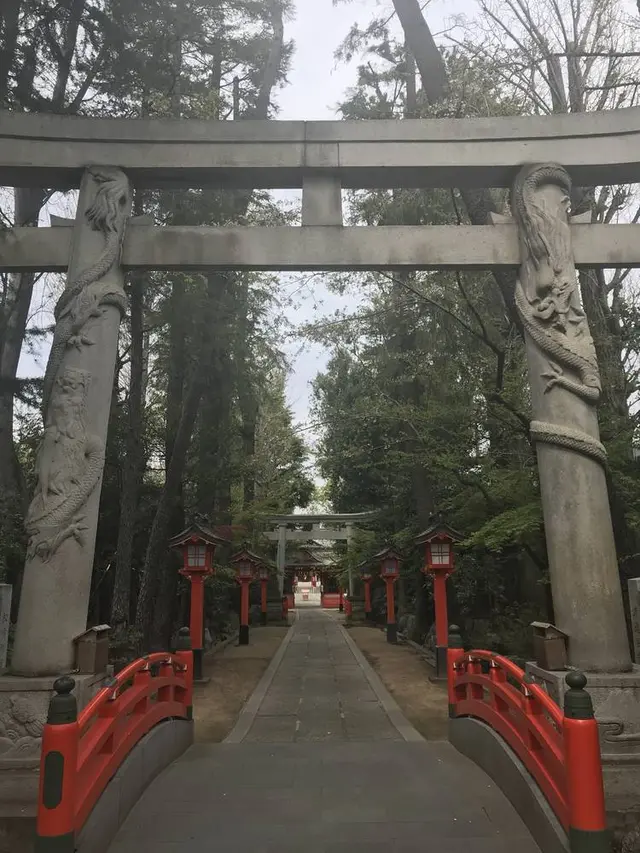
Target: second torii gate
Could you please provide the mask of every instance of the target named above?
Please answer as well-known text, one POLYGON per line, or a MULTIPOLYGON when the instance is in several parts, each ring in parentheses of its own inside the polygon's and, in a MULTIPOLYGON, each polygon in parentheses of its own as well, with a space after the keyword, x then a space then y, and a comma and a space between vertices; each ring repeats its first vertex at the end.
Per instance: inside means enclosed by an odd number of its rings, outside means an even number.
MULTIPOLYGON (((352 538, 354 526, 360 523, 365 523, 376 516, 375 511, 346 514, 299 514, 267 516, 266 523, 278 529, 266 533, 266 538, 277 543, 277 556, 278 578, 280 595, 283 591, 286 559, 286 546, 289 541, 302 542, 312 540, 346 541, 348 545, 352 538)), ((349 566, 349 595, 353 596, 353 580, 351 568, 349 566)))

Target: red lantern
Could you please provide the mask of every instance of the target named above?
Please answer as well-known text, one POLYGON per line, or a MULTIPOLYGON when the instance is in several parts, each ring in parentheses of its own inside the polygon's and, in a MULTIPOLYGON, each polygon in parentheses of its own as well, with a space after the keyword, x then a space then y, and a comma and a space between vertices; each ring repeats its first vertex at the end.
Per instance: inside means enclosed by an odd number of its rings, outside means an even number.
POLYGON ((447 579, 454 570, 454 554, 453 545, 461 540, 461 536, 442 521, 441 517, 436 517, 433 525, 418 536, 415 540, 417 544, 426 546, 426 563, 422 571, 433 576, 435 613, 436 643, 436 665, 438 677, 445 677, 448 641, 448 617, 446 583, 447 579))
POLYGON ((399 567, 401 559, 400 555, 393 548, 387 547, 373 558, 380 561, 381 569, 381 575, 386 584, 387 610, 387 641, 392 644, 397 642, 397 630, 395 614, 395 596, 394 583, 399 575, 399 567))
POLYGON ((235 566, 237 580, 241 586, 240 620, 239 633, 239 645, 247 645, 249 642, 249 587, 251 582, 258 573, 258 569, 262 564, 262 559, 245 548, 231 558, 231 563, 235 566))
POLYGON ((236 563, 237 580, 241 582, 246 581, 251 581, 254 576, 254 565, 248 560, 241 560, 236 563))
POLYGON ((436 538, 426 542, 426 565, 429 570, 441 570, 446 569, 452 571, 454 567, 452 543, 453 545, 453 540, 443 534, 439 534, 436 538))
POLYGON ((381 563, 381 572, 384 579, 396 579, 399 574, 399 561, 395 555, 389 555, 384 558, 381 563))
POLYGON ((216 545, 229 545, 228 540, 219 537, 210 529, 199 523, 195 523, 171 539, 168 546, 181 549, 183 558, 183 566, 180 573, 189 579, 191 584, 190 607, 190 628, 191 640, 194 657, 194 679, 198 681, 202 680, 203 634, 204 630, 204 578, 215 571, 213 561, 216 545))

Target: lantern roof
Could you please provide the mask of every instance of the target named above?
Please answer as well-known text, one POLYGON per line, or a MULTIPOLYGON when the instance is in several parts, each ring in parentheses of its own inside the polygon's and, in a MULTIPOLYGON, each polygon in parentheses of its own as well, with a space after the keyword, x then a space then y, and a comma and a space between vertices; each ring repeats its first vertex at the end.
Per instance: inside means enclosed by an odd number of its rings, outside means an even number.
POLYGON ((267 561, 258 555, 252 552, 247 548, 243 548, 235 554, 230 559, 231 564, 246 561, 250 562, 257 566, 260 565, 268 565, 267 561))
POLYGON ((441 513, 435 513, 430 517, 431 525, 415 537, 414 542, 418 545, 425 544, 437 539, 448 539, 453 542, 461 542, 465 537, 444 521, 441 513))
POLYGON ((189 525, 186 529, 172 537, 168 543, 170 548, 176 548, 193 542, 194 541, 215 546, 222 546, 230 544, 229 540, 217 535, 214 531, 201 521, 195 521, 189 525))
POLYGON ((398 560, 400 563, 403 559, 402 554, 392 546, 388 545, 382 550, 376 554, 372 557, 370 562, 379 561, 390 558, 398 560))

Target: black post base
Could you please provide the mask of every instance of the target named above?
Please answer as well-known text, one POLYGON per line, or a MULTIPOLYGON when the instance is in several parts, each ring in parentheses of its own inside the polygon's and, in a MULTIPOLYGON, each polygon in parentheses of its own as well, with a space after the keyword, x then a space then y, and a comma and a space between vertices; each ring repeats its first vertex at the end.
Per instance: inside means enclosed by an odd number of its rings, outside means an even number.
POLYGON ((448 647, 436 646, 436 676, 441 679, 446 679, 447 675, 447 655, 448 647))
POLYGON ((612 842, 610 833, 607 829, 590 831, 576 829, 570 826, 569 833, 569 845, 571 853, 611 853, 612 847, 612 842))
POLYGON ((194 681, 201 681, 203 677, 203 648, 193 649, 194 681))
POLYGON ((35 840, 34 848, 35 853, 72 853, 76 850, 75 837, 75 833, 71 832, 62 836, 38 836, 35 840))
POLYGON ((261 612, 261 625, 265 627, 268 623, 268 616, 267 612, 261 612))
POLYGON ((342 600, 339 604, 339 612, 343 612, 344 610, 344 606, 342 600))
POLYGON ((249 625, 240 625, 239 630, 239 645, 249 645, 249 625))
POLYGON ((365 621, 369 622, 372 621, 372 615, 371 611, 367 611, 366 613, 365 611, 365 621))
POLYGON ((386 634, 387 642, 393 644, 397 644, 397 627, 396 623, 387 623, 386 634))

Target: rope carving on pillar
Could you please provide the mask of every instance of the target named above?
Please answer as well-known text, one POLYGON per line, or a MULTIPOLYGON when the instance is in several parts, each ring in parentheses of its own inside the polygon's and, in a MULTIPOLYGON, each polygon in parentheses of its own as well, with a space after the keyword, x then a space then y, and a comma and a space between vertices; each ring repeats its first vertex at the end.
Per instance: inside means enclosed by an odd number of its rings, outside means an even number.
POLYGON ((104 246, 97 260, 68 283, 55 308, 56 323, 52 347, 45 374, 42 409, 45 426, 37 462, 38 484, 24 524, 30 537, 28 557, 38 556, 46 563, 66 539, 74 538, 81 544, 85 529, 83 507, 100 481, 104 463, 105 445, 99 437, 88 434, 86 422, 87 394, 93 378, 88 371, 64 365, 66 353, 72 348, 79 350, 95 344, 87 330, 88 324, 101 318, 108 306, 116 306, 122 315, 126 309, 126 296, 119 283, 103 280, 119 260, 126 225, 130 189, 128 179, 120 170, 109 167, 93 167, 87 170, 95 186, 95 196, 85 215, 91 229, 102 234, 104 246))
MULTIPOLYGON (((555 387, 563 388, 594 407, 601 395, 601 383, 595 349, 581 301, 574 266, 569 215, 571 180, 565 169, 556 163, 528 164, 519 173, 512 188, 511 201, 512 212, 517 224, 522 248, 522 265, 516 285, 515 302, 527 334, 533 343, 547 358, 549 370, 541 375, 546 381, 545 394, 555 387), (554 195, 544 192, 547 187, 558 187, 562 193, 560 202, 554 195)), ((533 440, 561 446, 594 459, 606 466, 606 452, 602 443, 590 435, 575 428, 535 420, 530 426, 533 440)))

